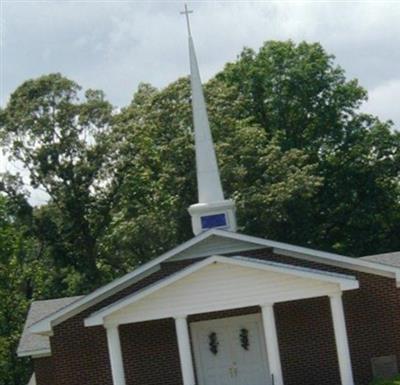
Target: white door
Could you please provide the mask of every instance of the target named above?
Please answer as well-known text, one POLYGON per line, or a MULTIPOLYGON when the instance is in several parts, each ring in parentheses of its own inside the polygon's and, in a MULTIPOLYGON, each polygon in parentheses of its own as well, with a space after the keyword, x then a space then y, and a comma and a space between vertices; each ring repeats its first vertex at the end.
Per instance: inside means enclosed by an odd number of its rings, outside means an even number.
POLYGON ((192 337, 196 368, 199 385, 271 385, 271 377, 269 373, 261 316, 257 314, 215 320, 195 322, 191 324, 192 337))

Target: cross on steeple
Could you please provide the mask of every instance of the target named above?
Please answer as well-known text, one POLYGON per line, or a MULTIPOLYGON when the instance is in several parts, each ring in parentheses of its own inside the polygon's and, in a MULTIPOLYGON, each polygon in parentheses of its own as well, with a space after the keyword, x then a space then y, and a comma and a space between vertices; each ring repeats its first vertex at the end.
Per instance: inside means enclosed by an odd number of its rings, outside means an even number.
POLYGON ((185 15, 187 24, 188 34, 190 37, 191 35, 190 22, 189 18, 189 14, 193 13, 193 10, 189 10, 187 4, 184 5, 185 9, 185 10, 179 13, 185 15))

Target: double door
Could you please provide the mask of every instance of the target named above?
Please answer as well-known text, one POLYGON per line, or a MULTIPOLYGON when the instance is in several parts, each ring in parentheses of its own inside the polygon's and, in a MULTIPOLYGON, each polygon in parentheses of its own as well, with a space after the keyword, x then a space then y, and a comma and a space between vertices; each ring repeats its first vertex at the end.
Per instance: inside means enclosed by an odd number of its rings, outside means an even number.
POLYGON ((268 363, 262 322, 260 314, 249 315, 192 323, 191 329, 197 377, 200 385, 271 385, 271 378, 268 368, 268 363))

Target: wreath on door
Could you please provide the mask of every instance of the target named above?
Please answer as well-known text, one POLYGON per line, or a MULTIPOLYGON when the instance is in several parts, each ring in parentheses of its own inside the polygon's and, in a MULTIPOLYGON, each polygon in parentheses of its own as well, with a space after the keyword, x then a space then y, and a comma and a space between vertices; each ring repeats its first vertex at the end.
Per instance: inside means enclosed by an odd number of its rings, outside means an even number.
POLYGON ((218 353, 218 347, 219 343, 218 340, 217 335, 215 332, 211 332, 208 337, 209 339, 209 347, 211 352, 215 355, 218 353))
POLYGON ((240 339, 240 343, 243 349, 247 351, 249 348, 250 343, 249 340, 249 333, 248 329, 244 328, 243 327, 240 331, 239 337, 240 339))

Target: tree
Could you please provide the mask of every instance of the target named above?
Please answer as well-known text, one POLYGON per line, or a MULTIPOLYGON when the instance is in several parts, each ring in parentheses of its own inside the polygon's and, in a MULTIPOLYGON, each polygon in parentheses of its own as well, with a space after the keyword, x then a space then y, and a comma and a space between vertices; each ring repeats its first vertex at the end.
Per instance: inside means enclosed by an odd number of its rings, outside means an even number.
MULTIPOLYGON (((129 255, 133 264, 147 260, 191 237, 192 233, 187 208, 197 201, 193 138, 191 127, 190 87, 187 79, 180 79, 162 90, 157 90, 148 85, 141 85, 130 106, 123 110, 118 118, 111 134, 113 146, 112 153, 117 155, 111 168, 124 178, 119 182, 120 190, 116 195, 108 235, 103 244, 108 249, 121 254, 121 259, 129 255)), ((316 166, 302 150, 294 149, 283 151, 277 140, 272 140, 263 128, 246 117, 239 117, 237 112, 244 108, 241 100, 236 98, 235 90, 215 78, 206 87, 211 123, 226 195, 236 198, 240 228, 252 234, 279 238, 290 231, 293 240, 304 240, 304 233, 299 229, 307 229, 308 209, 321 184, 321 179, 316 173, 316 166), (295 209, 298 215, 294 216, 295 209)))
MULTIPOLYGON (((0 136, 4 148, 13 160, 21 162, 29 173, 32 188, 43 188, 49 194, 49 201, 41 207, 30 207, 21 183, 15 176, 3 177, 0 189, 5 195, 0 198, 0 335, 0 382, 19 385, 25 381, 26 369, 13 355, 27 306, 32 299, 81 294, 128 271, 193 236, 187 208, 197 200, 189 82, 187 78, 178 79, 162 90, 142 83, 129 105, 119 111, 113 110, 101 91, 87 91, 84 96, 79 85, 57 73, 24 82, 12 95, 6 108, 0 111, 0 136), (9 311, 15 302, 16 312, 9 311)), ((246 49, 204 86, 210 119, 225 195, 236 200, 239 230, 245 233, 296 244, 358 256, 400 249, 400 133, 393 131, 392 122, 382 122, 376 117, 361 113, 359 108, 368 95, 356 80, 347 80, 344 71, 320 45, 288 42, 266 42, 258 52, 246 49)))
POLYGON ((48 287, 49 276, 52 271, 40 257, 40 248, 38 243, 32 235, 29 225, 30 220, 25 211, 27 203, 22 201, 22 195, 18 200, 20 204, 16 205, 16 201, 0 194, 0 385, 18 385, 26 383, 30 374, 30 366, 28 360, 21 360, 16 357, 16 350, 30 301, 50 294, 48 287))
MULTIPOLYGON (((400 249, 400 241, 397 235, 400 223, 399 186, 400 164, 400 134, 393 131, 391 122, 382 122, 376 117, 360 113, 359 108, 367 98, 367 92, 354 80, 347 81, 343 69, 334 64, 334 57, 327 54, 319 44, 299 43, 287 42, 266 42, 258 52, 248 49, 243 50, 236 62, 227 64, 224 70, 215 77, 231 90, 231 100, 235 100, 234 110, 229 114, 237 119, 245 119, 262 127, 267 137, 278 145, 284 153, 293 149, 299 150, 307 156, 306 164, 314 165, 314 174, 322 182, 317 192, 306 202, 297 202, 291 207, 288 223, 258 223, 258 228, 263 228, 263 235, 285 241, 297 243, 356 256, 400 249)), ((276 212, 271 221, 275 222, 280 215, 276 212)), ((258 208, 267 211, 270 203, 258 208)))
MULTIPOLYGON (((391 250, 400 246, 398 237, 399 217, 399 134, 392 131, 390 122, 381 122, 376 118, 359 112, 359 108, 368 95, 356 80, 347 80, 343 69, 335 65, 333 56, 327 54, 319 44, 295 43, 289 42, 266 42, 257 53, 246 48, 234 63, 230 63, 205 86, 206 95, 211 124, 226 195, 236 198, 240 231, 278 240, 358 256, 391 250)), ((125 255, 131 254, 134 261, 142 261, 159 253, 161 249, 171 247, 191 235, 186 208, 196 201, 193 146, 193 138, 191 132, 190 91, 187 79, 180 79, 161 91, 147 85, 141 85, 130 106, 121 112, 111 134, 114 154, 118 154, 117 169, 122 170, 121 190, 115 203, 108 241, 113 240, 108 247, 113 250, 126 233, 126 247, 118 248, 125 255), (145 248, 141 241, 144 234, 152 234, 157 243, 147 241, 145 248)))
POLYGON ((190 218, 187 212, 189 202, 193 203, 196 199, 194 153, 192 134, 190 130, 191 122, 190 90, 186 79, 181 79, 160 91, 143 83, 135 94, 131 104, 116 117, 109 140, 111 160, 108 166, 111 189, 115 191, 110 223, 101 242, 103 251, 108 257, 108 261, 115 260, 114 266, 129 270, 139 263, 143 263, 164 251, 187 239, 191 236, 190 218))
POLYGON ((102 177, 102 167, 108 156, 106 138, 106 134, 110 126, 112 108, 100 91, 86 91, 84 100, 80 101, 79 95, 81 88, 75 83, 56 73, 24 82, 11 96, 3 115, 2 134, 3 140, 12 159, 19 161, 28 170, 32 187, 45 189, 50 198, 49 204, 50 210, 42 210, 41 219, 37 224, 45 224, 47 228, 39 231, 39 237, 51 236, 47 240, 51 247, 55 247, 54 261, 63 267, 72 266, 85 277, 84 284, 90 289, 99 283, 97 238, 107 218, 108 207, 99 197, 98 191, 107 183, 102 177), (106 206, 104 211, 100 210, 102 206, 106 206), (50 211, 52 215, 44 218, 50 211))

